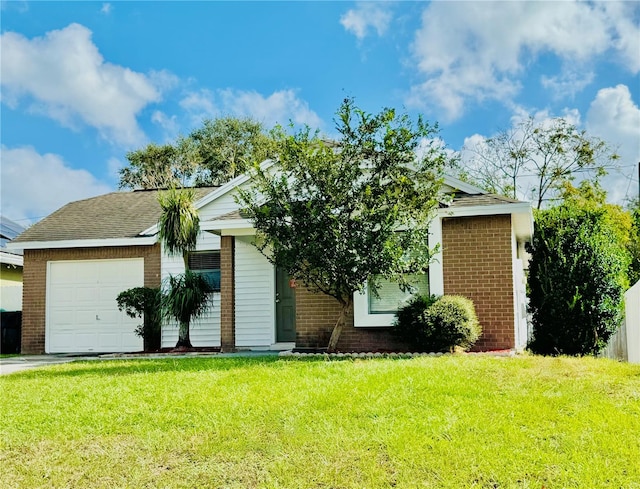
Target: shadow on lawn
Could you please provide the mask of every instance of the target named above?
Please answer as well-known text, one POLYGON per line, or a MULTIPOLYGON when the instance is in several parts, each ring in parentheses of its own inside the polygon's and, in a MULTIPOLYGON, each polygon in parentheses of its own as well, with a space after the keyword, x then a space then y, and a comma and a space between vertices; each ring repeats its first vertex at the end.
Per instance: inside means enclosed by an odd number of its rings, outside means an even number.
POLYGON ((45 376, 49 378, 62 377, 78 377, 88 375, 99 376, 103 375, 116 376, 170 372, 224 371, 234 369, 245 369, 286 361, 276 356, 265 356, 263 357, 240 357, 230 358, 210 357, 202 358, 192 357, 141 359, 118 359, 78 361, 18 372, 9 377, 18 379, 37 378, 45 376))

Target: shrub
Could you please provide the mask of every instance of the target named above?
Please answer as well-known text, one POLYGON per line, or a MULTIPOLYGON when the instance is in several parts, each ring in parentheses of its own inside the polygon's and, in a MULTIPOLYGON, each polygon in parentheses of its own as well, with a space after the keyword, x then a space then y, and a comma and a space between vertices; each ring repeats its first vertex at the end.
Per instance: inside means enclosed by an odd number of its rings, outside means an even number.
POLYGON ((144 339, 144 351, 152 351, 160 348, 161 321, 161 292, 159 288, 140 287, 136 287, 121 292, 116 299, 120 311, 124 310, 127 315, 132 318, 143 318, 143 323, 137 326, 134 333, 144 339))
POLYGON ((457 347, 468 349, 475 343, 481 334, 481 330, 473 302, 467 298, 459 296, 445 296, 439 298, 432 296, 418 296, 414 298, 404 307, 398 311, 396 322, 396 333, 413 347, 420 350, 440 352, 450 351, 457 347))
POLYGON ((429 340, 431 333, 426 326, 426 312, 431 305, 437 301, 438 297, 434 295, 416 295, 404 306, 399 309, 396 315, 394 333, 411 346, 422 350, 428 348, 429 340))
POLYGON ((529 272, 530 306, 533 328, 529 347, 534 353, 557 355, 561 354, 576 355, 596 354, 605 347, 609 339, 619 326, 622 318, 623 296, 627 281, 627 273, 630 259, 628 251, 618 237, 605 208, 580 208, 575 206, 563 205, 539 213, 536 218, 536 227, 532 242, 528 249, 532 255, 529 272))

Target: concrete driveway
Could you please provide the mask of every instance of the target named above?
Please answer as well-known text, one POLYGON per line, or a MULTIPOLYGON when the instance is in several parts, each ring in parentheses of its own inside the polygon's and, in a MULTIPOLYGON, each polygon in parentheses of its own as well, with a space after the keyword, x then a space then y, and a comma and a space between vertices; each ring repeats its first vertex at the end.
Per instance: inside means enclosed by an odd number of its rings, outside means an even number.
POLYGON ((127 354, 58 354, 36 355, 23 355, 5 358, 0 358, 0 375, 4 375, 39 367, 76 361, 97 360, 151 359, 172 358, 184 358, 197 356, 234 357, 276 356, 280 353, 277 351, 242 351, 234 353, 201 353, 197 352, 173 353, 127 354))
POLYGON ((0 358, 0 375, 10 374, 16 372, 44 366, 70 362, 81 359, 83 357, 72 357, 60 355, 23 355, 19 356, 4 358, 0 358))

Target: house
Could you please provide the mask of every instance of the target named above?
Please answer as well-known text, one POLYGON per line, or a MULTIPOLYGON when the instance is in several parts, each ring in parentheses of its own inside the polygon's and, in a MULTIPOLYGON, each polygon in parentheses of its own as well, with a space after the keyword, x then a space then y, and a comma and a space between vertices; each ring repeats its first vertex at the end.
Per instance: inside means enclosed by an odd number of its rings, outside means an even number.
POLYGON ((6 245, 24 231, 25 228, 4 216, 0 216, 0 311, 5 312, 14 312, 22 310, 22 282, 23 260, 22 252, 18 250, 11 250, 7 249, 6 245))
MULTIPOLYGON (((136 322, 117 310, 114 297, 121 291, 134 286, 159 286, 166 276, 184 271, 183 258, 165 255, 158 240, 158 216, 157 191, 116 192, 66 205, 21 235, 10 245, 24 250, 24 300, 22 352, 84 352, 141 350, 143 341, 132 334, 136 322)), ((197 205, 200 215, 201 232, 196 251, 189 256, 190 268, 212 275, 218 285, 210 313, 191 324, 192 345, 220 347, 224 350, 306 348, 325 347, 339 311, 337 301, 321 294, 314 294, 268 262, 252 244, 255 231, 250 222, 243 217, 234 196, 238 187, 250 185, 250 178, 244 174, 218 188, 197 188, 197 205)), ((428 292, 466 295, 474 301, 484 332, 476 347, 481 350, 523 347, 527 340, 524 272, 524 243, 532 237, 533 225, 531 204, 489 194, 451 177, 445 177, 444 191, 453 195, 453 200, 440 208, 431 226, 432 245, 439 243, 441 251, 428 270, 428 292)), ((390 286, 384 288, 379 304, 366 293, 354 296, 354 307, 338 345, 342 351, 386 350, 396 347, 391 328, 399 291, 390 286)), ((177 327, 165 323, 162 332, 162 347, 174 346, 177 340, 177 327)))

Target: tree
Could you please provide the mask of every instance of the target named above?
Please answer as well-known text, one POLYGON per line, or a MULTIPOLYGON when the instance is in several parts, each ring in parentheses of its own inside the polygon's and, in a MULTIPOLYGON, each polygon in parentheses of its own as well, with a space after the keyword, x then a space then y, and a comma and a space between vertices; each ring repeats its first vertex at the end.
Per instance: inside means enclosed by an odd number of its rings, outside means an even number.
POLYGON ((278 165, 274 171, 263 171, 257 165, 253 170, 254 189, 239 192, 239 200, 256 229, 256 246, 269 260, 314 291, 335 297, 341 308, 327 348, 335 351, 355 292, 364 290, 367 285, 375 292, 382 278, 395 280, 403 286, 409 286, 403 274, 424 272, 432 255, 428 245, 428 226, 437 206, 441 171, 448 156, 435 144, 418 159, 415 151, 422 138, 432 138, 437 130, 419 118, 415 124, 405 115, 399 115, 392 109, 385 109, 375 116, 356 108, 352 99, 346 99, 337 113, 336 128, 341 137, 335 142, 326 141, 306 128, 290 136, 280 132, 277 149, 278 165))
POLYGON ((150 144, 144 148, 127 153, 126 157, 129 162, 129 166, 119 169, 120 178, 119 188, 163 189, 187 185, 192 178, 195 170, 194 166, 184 157, 184 152, 179 149, 185 144, 178 141, 177 145, 166 144, 162 145, 150 144))
POLYGON ((198 163, 201 168, 195 184, 220 185, 247 171, 253 163, 259 163, 274 156, 274 140, 266 134, 261 123, 248 118, 221 117, 213 120, 204 121, 202 128, 193 131, 189 137, 193 144, 198 163))
POLYGON ((582 131, 562 118, 556 118, 540 124, 531 117, 513 128, 505 131, 474 146, 465 148, 473 155, 467 168, 462 171, 462 175, 490 191, 515 198, 530 192, 538 210, 542 207, 544 201, 556 199, 566 181, 573 181, 577 174, 581 173, 596 179, 606 174, 606 169, 615 164, 619 157, 608 146, 605 142, 582 131))
POLYGON ((625 240, 628 236, 628 226, 620 221, 619 207, 598 203, 598 193, 593 194, 597 199, 585 199, 584 194, 588 194, 589 183, 583 185, 583 195, 565 195, 565 201, 560 205, 537 213, 535 230, 532 242, 528 249, 532 256, 529 269, 530 309, 532 313, 533 333, 529 347, 536 353, 577 355, 596 354, 605 347, 609 339, 619 326, 622 318, 623 293, 628 284, 627 274, 630 259, 625 240))
POLYGON ((200 231, 199 224, 199 215, 194 203, 195 194, 193 189, 179 189, 173 188, 165 192, 161 192, 158 199, 162 209, 162 213, 159 223, 159 236, 168 255, 181 255, 184 259, 185 273, 177 276, 170 276, 168 280, 168 289, 163 299, 163 309, 168 316, 176 320, 179 324, 179 335, 176 348, 191 348, 190 335, 190 324, 191 320, 201 315, 209 305, 209 294, 212 290, 205 278, 200 275, 189 270, 188 265, 188 252, 195 250, 198 235, 200 231))
POLYGON ((126 155, 129 165, 119 170, 120 177, 119 188, 137 188, 150 189, 192 186, 212 186, 221 185, 244 172, 255 162, 261 162, 274 155, 274 140, 265 130, 262 124, 249 118, 223 117, 204 121, 202 127, 195 130, 185 137, 178 137, 175 142, 163 145, 149 144, 144 148, 130 152, 126 155))

